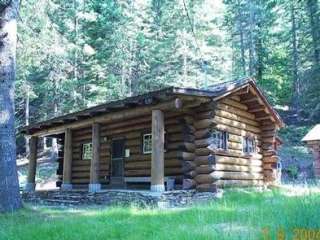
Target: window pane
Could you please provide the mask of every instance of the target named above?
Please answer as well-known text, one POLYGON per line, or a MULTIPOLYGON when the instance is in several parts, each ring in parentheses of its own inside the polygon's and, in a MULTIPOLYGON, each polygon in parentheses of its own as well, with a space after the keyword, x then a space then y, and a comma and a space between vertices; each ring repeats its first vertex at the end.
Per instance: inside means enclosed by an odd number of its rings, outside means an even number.
POLYGON ((243 152, 246 153, 252 153, 256 152, 256 146, 255 139, 252 137, 243 137, 243 152))
POLYGON ((143 153, 151 153, 152 151, 152 135, 150 134, 144 134, 143 137, 143 153))
POLYGON ((221 131, 214 129, 211 133, 211 139, 213 147, 217 149, 221 149, 226 150, 227 148, 227 133, 225 131, 221 131))
POLYGON ((82 152, 82 159, 85 160, 91 160, 92 158, 92 143, 85 143, 84 145, 83 143, 82 152))

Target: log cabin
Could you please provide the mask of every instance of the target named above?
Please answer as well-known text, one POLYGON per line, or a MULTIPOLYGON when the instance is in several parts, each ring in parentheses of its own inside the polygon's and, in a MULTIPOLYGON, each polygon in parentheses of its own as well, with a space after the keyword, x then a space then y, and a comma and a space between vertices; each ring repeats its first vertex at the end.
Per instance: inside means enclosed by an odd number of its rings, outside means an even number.
POLYGON ((217 187, 240 186, 260 186, 273 184, 276 180, 275 171, 278 160, 276 151, 277 131, 285 124, 252 79, 244 79, 216 84, 205 89, 196 89, 171 87, 141 95, 107 103, 24 127, 21 131, 30 137, 29 169, 26 190, 32 192, 35 188, 35 178, 37 155, 37 144, 39 137, 50 137, 57 138, 60 145, 57 174, 59 178, 57 184, 63 191, 85 186, 92 193, 104 188, 133 188, 146 185, 151 191, 160 192, 173 189, 195 189, 199 191, 215 191, 217 187))
POLYGON ((313 164, 314 176, 316 179, 320 179, 320 124, 318 124, 315 126, 303 137, 302 142, 306 143, 313 155, 314 159, 313 164))

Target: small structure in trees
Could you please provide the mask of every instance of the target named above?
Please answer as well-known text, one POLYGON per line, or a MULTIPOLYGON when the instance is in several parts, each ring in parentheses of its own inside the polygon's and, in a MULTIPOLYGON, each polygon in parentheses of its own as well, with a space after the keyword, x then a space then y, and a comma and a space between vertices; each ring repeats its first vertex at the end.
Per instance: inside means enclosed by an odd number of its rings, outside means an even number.
POLYGON ((176 88, 172 87, 108 103, 25 127, 22 131, 31 137, 30 144, 30 160, 27 190, 35 190, 35 181, 37 138, 45 136, 56 137, 60 145, 58 174, 61 180, 56 184, 65 190, 85 186, 92 192, 100 191, 101 187, 110 188, 129 188, 149 184, 151 190, 159 192, 172 188, 195 189, 202 191, 215 191, 216 187, 235 186, 259 186, 275 183, 278 159, 276 150, 278 129, 283 126, 282 120, 266 99, 253 80, 249 79, 239 80, 216 84, 205 89, 176 88))
POLYGON ((302 141, 306 143, 307 145, 311 150, 313 154, 314 158, 313 166, 314 168, 314 174, 316 178, 320 179, 320 124, 318 124, 313 128, 303 137, 302 141))

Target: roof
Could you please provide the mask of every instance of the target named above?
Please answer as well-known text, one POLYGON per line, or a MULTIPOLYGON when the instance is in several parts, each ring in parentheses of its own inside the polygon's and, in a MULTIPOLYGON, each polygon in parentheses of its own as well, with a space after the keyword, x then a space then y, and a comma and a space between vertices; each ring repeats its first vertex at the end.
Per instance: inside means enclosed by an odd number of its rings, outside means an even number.
POLYGON ((310 141, 320 141, 320 124, 315 125, 306 135, 305 135, 301 141, 305 142, 310 141))
POLYGON ((71 123, 80 120, 86 119, 104 114, 139 106, 156 104, 160 102, 170 100, 176 97, 183 96, 191 96, 201 98, 208 98, 216 100, 246 86, 252 86, 257 92, 277 122, 282 126, 283 122, 277 113, 268 102, 266 98, 256 85, 255 81, 250 78, 241 79, 219 83, 212 85, 205 89, 170 87, 140 95, 127 98, 115 101, 107 102, 103 104, 72 113, 57 117, 21 128, 21 132, 27 134, 31 134, 36 131, 67 123, 71 123))

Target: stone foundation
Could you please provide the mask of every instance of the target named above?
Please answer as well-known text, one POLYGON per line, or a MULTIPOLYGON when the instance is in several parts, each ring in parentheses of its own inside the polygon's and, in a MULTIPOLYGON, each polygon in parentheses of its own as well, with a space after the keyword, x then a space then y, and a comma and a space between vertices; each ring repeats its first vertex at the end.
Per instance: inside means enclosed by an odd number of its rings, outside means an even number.
POLYGON ((216 193, 208 192, 197 192, 194 190, 183 190, 171 191, 160 193, 156 193, 148 191, 113 190, 107 190, 95 193, 91 193, 84 191, 37 191, 32 193, 28 192, 23 193, 22 197, 25 202, 29 202, 37 204, 54 205, 86 205, 125 206, 152 207, 170 208, 173 207, 182 207, 194 204, 211 201, 215 199, 219 196, 221 196, 221 192, 216 193))

